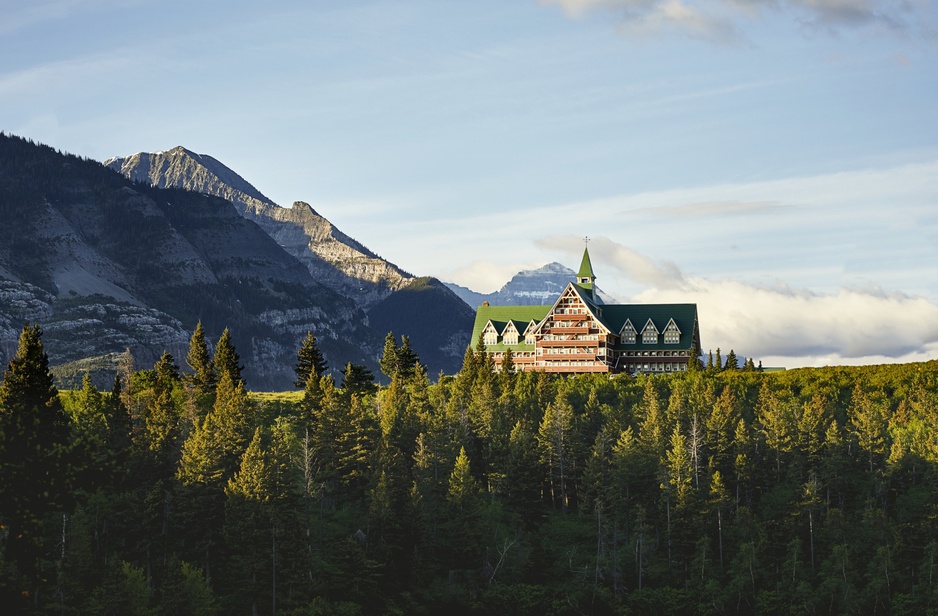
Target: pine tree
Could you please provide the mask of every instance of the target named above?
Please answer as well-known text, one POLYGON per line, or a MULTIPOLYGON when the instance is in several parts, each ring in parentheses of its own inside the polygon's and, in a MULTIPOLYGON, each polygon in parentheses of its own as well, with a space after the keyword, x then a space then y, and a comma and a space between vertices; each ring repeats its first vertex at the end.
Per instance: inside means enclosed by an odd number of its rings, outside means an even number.
POLYGON ((190 339, 189 351, 187 356, 186 363, 193 372, 185 380, 201 394, 206 394, 214 390, 217 380, 212 360, 208 350, 203 327, 201 321, 199 321, 190 339))
POLYGON ((310 374, 315 374, 317 378, 323 376, 328 367, 325 359, 321 351, 318 347, 316 338, 308 331, 306 337, 302 342, 297 354, 297 359, 295 369, 297 378, 293 385, 304 388, 310 374))
POLYGON ((42 332, 39 326, 27 323, 20 334, 17 352, 9 363, 0 386, 0 520, 3 526, 4 545, 1 559, 6 565, 0 577, 0 603, 17 613, 25 597, 35 593, 44 576, 49 575, 38 558, 44 548, 43 532, 44 520, 48 514, 69 512, 74 505, 75 475, 83 470, 76 467, 70 440, 70 423, 61 403, 49 369, 49 362, 41 341, 42 332), (19 573, 22 577, 11 575, 11 571, 19 573))
POLYGON ((240 363, 240 358, 233 344, 229 330, 226 326, 216 346, 214 363, 219 381, 222 379, 223 375, 227 373, 233 384, 236 386, 243 383, 242 373, 243 367, 240 363))
POLYGON ((389 331, 386 336, 383 353, 379 363, 381 370, 389 379, 393 379, 399 369, 399 360, 398 347, 394 333, 389 331))
POLYGON ((376 389, 373 373, 364 366, 359 365, 349 362, 346 367, 342 372, 343 378, 343 389, 348 396, 355 395, 363 396, 373 393, 376 389))
POLYGON ((734 350, 732 348, 727 355, 725 369, 728 370, 738 370, 738 360, 734 350))
POLYGON ((714 362, 714 366, 715 371, 719 372, 724 369, 724 365, 721 356, 721 349, 718 347, 716 351, 714 362))
POLYGON ((515 369, 513 354, 511 348, 507 348, 503 356, 500 368, 501 373, 506 375, 510 375, 514 373, 515 369))
POLYGON ((687 372, 695 373, 699 372, 701 367, 699 358, 700 352, 697 347, 696 343, 693 343, 689 354, 687 365, 687 372))
POLYGON ((402 336, 401 341, 401 345, 397 351, 397 367, 398 371, 403 378, 411 378, 415 373, 419 363, 419 358, 416 352, 412 349, 409 336, 402 336))
POLYGON ((552 502, 566 512, 569 505, 572 468, 572 455, 573 409, 561 391, 552 403, 548 404, 539 428, 538 439, 544 464, 550 469, 550 479, 552 502))
POLYGON ((468 456, 464 447, 462 447, 456 459, 454 468, 449 479, 448 498, 450 502, 458 511, 465 511, 473 506, 480 492, 480 487, 478 482, 472 475, 468 456))
POLYGON ((154 370, 157 380, 162 387, 171 389, 177 384, 181 382, 181 376, 173 355, 167 351, 164 351, 160 358, 154 366, 154 370))

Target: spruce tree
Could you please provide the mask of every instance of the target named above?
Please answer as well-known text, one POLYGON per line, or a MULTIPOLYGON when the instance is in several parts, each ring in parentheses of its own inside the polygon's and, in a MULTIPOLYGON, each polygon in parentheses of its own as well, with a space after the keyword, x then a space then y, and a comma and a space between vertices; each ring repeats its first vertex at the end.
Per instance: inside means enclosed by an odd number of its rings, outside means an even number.
POLYGON ((398 372, 399 366, 399 361, 398 346, 393 332, 389 331, 386 336, 383 353, 379 363, 381 370, 389 379, 393 379, 394 375, 398 372))
POLYGON ((61 403, 49 369, 49 362, 41 341, 42 332, 39 326, 27 323, 20 334, 17 352, 9 363, 0 386, 0 519, 2 523, 4 540, 2 559, 6 565, 0 578, 0 603, 15 613, 26 607, 23 603, 25 597, 35 592, 42 579, 49 574, 39 556, 55 547, 44 544, 42 531, 45 517, 51 513, 68 512, 74 504, 75 475, 83 470, 75 466, 70 439, 70 423, 61 403))
POLYGON ((190 340, 189 351, 187 356, 186 363, 193 372, 186 380, 200 393, 204 394, 214 390, 217 381, 212 360, 208 350, 203 327, 199 320, 190 340))
POLYGON ((701 367, 699 357, 699 350, 697 347, 696 343, 694 343, 691 348, 688 359, 687 366, 687 372, 699 372, 701 367))
POLYGON ((327 369, 327 363, 318 345, 315 337, 308 331, 306 337, 302 342, 297 354, 297 359, 295 370, 297 377, 294 383, 295 387, 305 387, 307 381, 310 374, 313 373, 318 377, 323 376, 327 369))
POLYGON ((738 360, 734 350, 732 348, 728 354, 727 353, 725 368, 727 370, 736 370, 739 368, 738 364, 738 360))
POLYGON ((244 367, 240 363, 240 358, 234 347, 229 329, 226 326, 216 346, 214 363, 217 372, 217 376, 220 381, 223 375, 227 374, 235 386, 243 384, 242 371, 244 367))
POLYGON ((163 354, 154 366, 154 370, 157 378, 161 385, 170 389, 176 384, 181 382, 181 378, 178 367, 172 354, 164 350, 163 354))
POLYGON ((398 371, 403 378, 409 378, 415 374, 419 362, 419 358, 416 352, 411 347, 409 336, 402 336, 401 341, 401 345, 397 351, 397 367, 398 371))
POLYGON ((346 367, 342 372, 343 378, 343 389, 347 395, 365 395, 375 392, 374 374, 364 366, 359 365, 349 362, 346 367))

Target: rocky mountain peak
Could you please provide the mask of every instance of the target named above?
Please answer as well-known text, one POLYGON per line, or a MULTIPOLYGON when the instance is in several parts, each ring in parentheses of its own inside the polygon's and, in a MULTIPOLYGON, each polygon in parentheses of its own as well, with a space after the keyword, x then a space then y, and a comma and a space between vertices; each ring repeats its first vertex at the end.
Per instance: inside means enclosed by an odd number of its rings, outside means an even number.
POLYGON ((289 253, 300 260, 317 280, 328 287, 352 299, 362 307, 368 307, 406 285, 414 277, 380 257, 338 229, 305 202, 297 201, 289 208, 280 207, 235 172, 211 156, 195 153, 180 145, 167 151, 152 153, 139 153, 126 157, 109 159, 105 165, 131 179, 161 188, 174 187, 221 197, 231 202, 242 216, 256 223, 289 253))

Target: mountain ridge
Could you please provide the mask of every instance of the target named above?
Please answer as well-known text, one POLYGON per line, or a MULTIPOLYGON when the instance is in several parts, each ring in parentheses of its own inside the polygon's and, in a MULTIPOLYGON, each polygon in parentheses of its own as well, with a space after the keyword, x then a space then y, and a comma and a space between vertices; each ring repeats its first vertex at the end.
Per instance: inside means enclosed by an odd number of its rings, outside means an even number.
POLYGON ((382 338, 368 326, 367 316, 354 301, 317 282, 303 263, 285 251, 257 225, 243 218, 228 200, 175 188, 161 189, 134 182, 94 161, 68 155, 17 137, 0 134, 0 252, 0 362, 9 359, 24 321, 37 321, 44 327, 46 345, 53 365, 116 353, 130 347, 144 366, 168 349, 182 363, 191 329, 201 320, 210 338, 228 326, 247 367, 245 377, 252 387, 288 388, 294 377, 292 367, 299 342, 308 330, 318 337, 325 354, 337 362, 352 361, 375 368, 382 338))
POLYGON ((163 188, 175 187, 220 197, 230 201, 242 216, 256 223, 289 253, 301 261, 316 280, 366 308, 406 285, 413 276, 380 257, 363 245, 338 229, 305 202, 297 201, 289 208, 280 206, 265 196, 248 181, 213 157, 178 146, 170 150, 153 153, 138 152, 129 156, 108 158, 103 164, 132 180, 163 188))
MULTIPOLYGON (((491 305, 551 305, 559 296, 569 283, 576 282, 576 272, 560 263, 552 262, 538 268, 519 271, 497 291, 485 294, 450 282, 443 283, 473 309, 487 302, 491 305)), ((602 302, 615 303, 612 298, 597 288, 597 295, 602 302)))

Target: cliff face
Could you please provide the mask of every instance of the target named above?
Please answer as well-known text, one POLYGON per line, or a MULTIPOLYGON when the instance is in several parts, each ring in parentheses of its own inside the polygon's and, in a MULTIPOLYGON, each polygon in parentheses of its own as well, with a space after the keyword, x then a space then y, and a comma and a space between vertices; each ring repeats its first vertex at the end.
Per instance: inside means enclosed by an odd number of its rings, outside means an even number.
POLYGON ((221 197, 230 201, 243 218, 254 222, 287 253, 301 262, 315 281, 350 299, 366 313, 371 327, 382 338, 390 330, 397 336, 409 336, 422 361, 433 376, 441 371, 453 374, 460 368, 471 330, 473 314, 454 294, 438 281, 416 278, 380 257, 337 228, 305 202, 297 201, 289 208, 279 207, 239 175, 212 157, 178 147, 165 152, 140 153, 124 158, 114 158, 105 162, 106 166, 137 182, 159 187, 176 187, 221 197))
MULTIPOLYGON (((323 350, 335 363, 349 361, 374 366, 383 339, 367 326, 367 317, 354 301, 318 283, 305 266, 223 199, 181 190, 163 190, 132 182, 95 162, 68 156, 14 137, 0 136, 0 289, 0 362, 9 361, 24 320, 42 324, 47 351, 53 364, 63 364, 91 357, 108 358, 130 346, 141 366, 149 365, 166 349, 183 365, 189 334, 199 320, 214 340, 225 326, 230 327, 251 388, 288 388, 293 379, 292 367, 299 342, 309 329, 320 339, 323 350)), ((241 194, 263 203, 249 185, 238 188, 241 194)), ((167 163, 153 160, 146 173, 167 163)))
POLYGON ((298 259, 320 283, 352 299, 365 309, 406 285, 413 277, 381 258, 338 229, 306 203, 297 201, 290 209, 281 207, 271 201, 235 172, 210 156, 197 154, 179 146, 166 152, 138 153, 128 157, 108 159, 104 164, 135 181, 163 188, 175 187, 221 197, 231 202, 242 216, 256 223, 287 252, 298 259))

